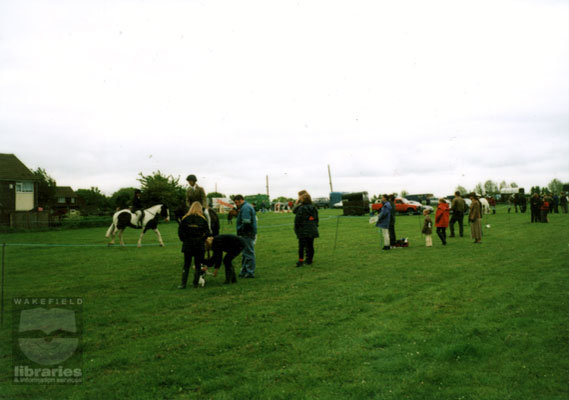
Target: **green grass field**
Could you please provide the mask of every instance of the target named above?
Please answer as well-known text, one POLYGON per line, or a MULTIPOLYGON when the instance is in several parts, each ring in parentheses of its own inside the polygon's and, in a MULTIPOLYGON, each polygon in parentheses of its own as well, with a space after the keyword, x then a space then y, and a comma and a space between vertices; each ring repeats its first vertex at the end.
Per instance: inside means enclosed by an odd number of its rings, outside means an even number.
MULTIPOLYGON (((223 268, 217 278, 209 277, 205 288, 178 290, 182 260, 175 222, 159 225, 167 247, 104 247, 106 227, 2 235, 0 242, 8 243, 5 256, 5 312, 0 345, 0 399, 161 399, 497 399, 568 399, 569 393, 569 214, 552 215, 550 224, 529 224, 529 214, 506 214, 503 208, 495 215, 485 216, 483 245, 474 245, 469 237, 451 239, 445 248, 434 234, 434 248, 426 248, 420 232, 421 216, 400 216, 397 220, 397 237, 409 237, 410 248, 381 252, 378 232, 365 217, 339 217, 339 211, 321 211, 320 238, 316 240, 315 264, 295 269, 297 243, 292 228, 292 214, 259 214, 256 279, 241 280, 235 285, 223 285, 223 268), (83 297, 82 364, 85 383, 74 385, 12 384, 12 298, 17 297, 83 297), (93 247, 30 247, 10 245, 15 243, 48 244, 101 244, 93 247)), ((132 230, 125 234, 125 243, 135 245, 139 232, 132 230)), ((156 244, 155 234, 148 232, 144 244, 156 244)), ((222 231, 233 233, 234 227, 222 221, 222 231)))

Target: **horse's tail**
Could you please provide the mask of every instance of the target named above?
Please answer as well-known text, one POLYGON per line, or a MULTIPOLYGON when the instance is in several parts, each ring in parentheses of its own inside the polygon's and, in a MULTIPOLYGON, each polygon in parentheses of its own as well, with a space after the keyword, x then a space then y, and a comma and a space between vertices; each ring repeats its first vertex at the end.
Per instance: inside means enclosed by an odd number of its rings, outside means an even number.
POLYGON ((112 223, 106 233, 105 237, 109 238, 111 235, 115 227, 114 223, 112 223))

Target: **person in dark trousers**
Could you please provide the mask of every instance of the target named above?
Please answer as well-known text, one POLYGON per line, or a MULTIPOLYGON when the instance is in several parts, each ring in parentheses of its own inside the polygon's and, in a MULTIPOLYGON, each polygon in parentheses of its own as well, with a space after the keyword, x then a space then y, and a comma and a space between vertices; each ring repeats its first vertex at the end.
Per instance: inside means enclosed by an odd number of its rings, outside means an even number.
POLYGON ((559 212, 559 196, 556 194, 554 194, 552 198, 552 206, 551 213, 555 213, 558 214, 559 212))
POLYGON ((432 247, 432 221, 429 214, 430 214, 430 210, 428 209, 424 209, 423 211, 423 215, 425 216, 424 220, 424 224, 422 230, 422 232, 425 236, 425 241, 426 247, 432 247))
POLYGON ((239 276, 247 278, 255 278, 256 262, 255 250, 254 248, 257 232, 257 222, 255 209, 246 201, 242 195, 237 195, 233 197, 235 205, 238 207, 238 212, 236 224, 237 235, 241 237, 245 242, 245 247, 242 256, 242 264, 239 276))
POLYGON ((561 192, 560 201, 560 205, 563 211, 563 213, 567 214, 568 212, 568 202, 567 195, 565 192, 561 192))
POLYGON ((178 233, 179 239, 183 242, 182 251, 184 254, 184 263, 181 282, 179 289, 185 289, 192 262, 192 257, 195 261, 195 269, 193 283, 193 287, 198 287, 199 277, 205 273, 206 267, 202 268, 202 264, 204 259, 205 245, 205 241, 207 237, 211 236, 207 221, 203 213, 201 203, 196 201, 191 206, 187 214, 182 219, 179 224, 178 233))
POLYGON ((540 212, 540 221, 543 223, 548 223, 549 221, 548 214, 550 211, 551 199, 548 195, 544 195, 541 203, 540 212))
POLYGON ((137 226, 140 227, 142 226, 142 217, 144 213, 143 210, 141 198, 141 192, 139 189, 135 189, 130 211, 137 216, 137 226))
POLYGON ((204 261, 206 265, 214 267, 214 276, 217 276, 217 272, 221 265, 223 258, 223 262, 225 269, 225 279, 224 284, 236 283, 237 281, 235 271, 232 262, 243 250, 245 247, 245 241, 239 236, 228 234, 223 234, 213 237, 208 237, 206 240, 206 250, 210 250, 214 252, 211 258, 204 261), (226 257, 222 257, 224 252, 226 257))
POLYGON ((435 222, 436 230, 437 234, 441 240, 443 245, 447 245, 446 238, 446 229, 449 224, 449 219, 450 209, 448 204, 445 199, 441 198, 440 197, 435 216, 435 222))
POLYGON ((455 237, 454 228, 454 223, 458 222, 459 229, 459 233, 460 237, 463 237, 463 223, 464 213, 466 210, 466 204, 459 191, 456 191, 453 199, 451 203, 452 216, 449 223, 450 227, 450 237, 455 237))
POLYGON ((525 195, 525 194, 520 193, 519 196, 520 209, 521 213, 525 213, 527 208, 527 199, 525 195))
POLYGON ((389 234, 391 247, 395 246, 397 242, 395 228, 396 214, 395 195, 391 194, 388 199, 389 202, 391 206, 392 212, 390 215, 389 228, 389 234))
POLYGON ((537 223, 541 221, 541 200, 539 194, 535 193, 531 197, 530 201, 531 221, 531 223, 537 223))
POLYGON ((309 265, 312 264, 314 256, 314 239, 319 237, 318 226, 319 222, 318 211, 312 202, 311 197, 306 191, 302 191, 293 210, 295 214, 294 230, 298 240, 298 252, 299 258, 296 266, 299 267, 303 266, 305 262, 309 265))

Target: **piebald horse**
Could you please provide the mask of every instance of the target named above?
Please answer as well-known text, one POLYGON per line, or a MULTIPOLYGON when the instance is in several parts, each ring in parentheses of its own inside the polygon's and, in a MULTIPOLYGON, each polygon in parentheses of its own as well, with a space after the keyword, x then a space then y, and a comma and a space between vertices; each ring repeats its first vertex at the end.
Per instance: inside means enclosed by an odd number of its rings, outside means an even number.
POLYGON ((142 247, 142 238, 148 229, 153 229, 157 236, 160 246, 164 246, 162 238, 157 226, 161 217, 165 218, 165 221, 169 221, 169 213, 168 209, 165 205, 159 204, 142 211, 142 226, 136 226, 137 216, 128 209, 117 211, 113 216, 113 222, 107 231, 106 237, 112 239, 108 244, 109 246, 115 244, 114 239, 117 232, 119 233, 120 245, 124 247, 123 234, 126 227, 129 227, 142 230, 137 246, 142 247))

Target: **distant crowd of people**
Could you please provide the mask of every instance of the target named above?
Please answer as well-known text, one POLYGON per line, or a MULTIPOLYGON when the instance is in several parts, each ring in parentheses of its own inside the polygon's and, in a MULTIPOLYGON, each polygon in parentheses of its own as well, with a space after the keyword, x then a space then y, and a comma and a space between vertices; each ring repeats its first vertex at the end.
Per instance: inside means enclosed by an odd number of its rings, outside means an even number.
MULTIPOLYGON (((447 245, 447 238, 446 229, 450 226, 450 237, 455 237, 454 225, 458 223, 460 237, 464 237, 464 229, 463 222, 465 213, 467 209, 466 203, 459 192, 457 190, 450 206, 444 198, 440 198, 435 213, 435 226, 437 235, 443 245, 447 245), (452 219, 450 216, 452 210, 452 219)), ((382 250, 390 250, 395 242, 395 211, 394 196, 383 195, 381 200, 382 206, 376 224, 380 231, 383 243, 382 250)), ((483 214, 481 204, 478 197, 475 193, 470 193, 469 197, 471 201, 468 218, 470 224, 471 236, 475 244, 480 244, 482 239, 482 227, 481 222, 483 214)), ((430 216, 430 209, 423 209, 424 220, 422 232, 425 236, 425 243, 428 248, 433 245, 432 240, 433 222, 430 216)))
POLYGON ((561 207, 563 213, 568 213, 568 199, 566 193, 562 192, 560 196, 556 194, 551 195, 547 194, 541 196, 537 193, 532 195, 530 199, 531 223, 537 222, 545 223, 549 222, 548 214, 553 213, 559 214, 559 207, 561 207))

